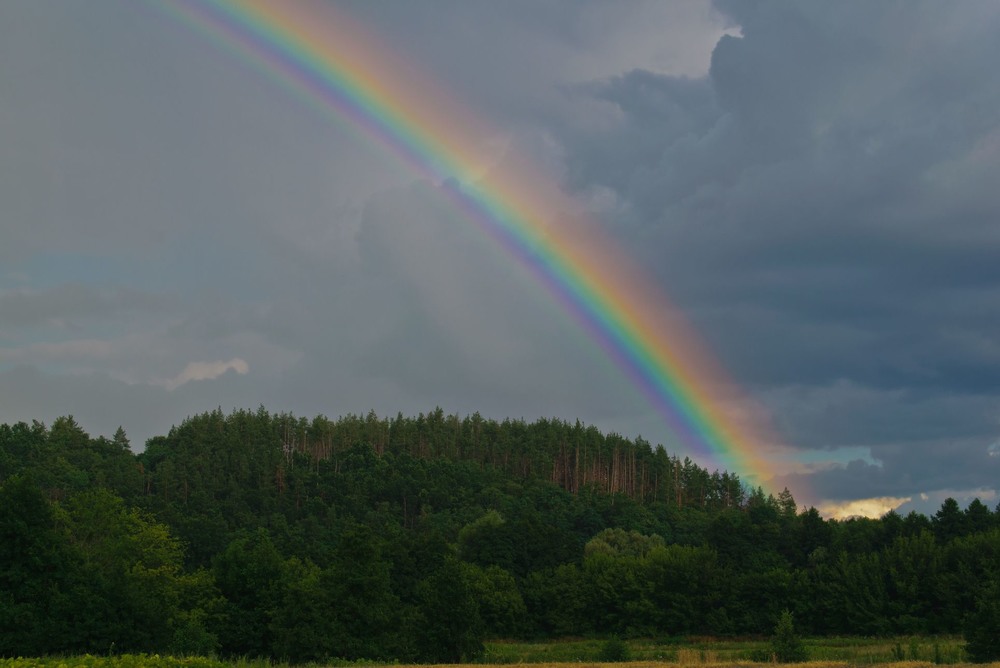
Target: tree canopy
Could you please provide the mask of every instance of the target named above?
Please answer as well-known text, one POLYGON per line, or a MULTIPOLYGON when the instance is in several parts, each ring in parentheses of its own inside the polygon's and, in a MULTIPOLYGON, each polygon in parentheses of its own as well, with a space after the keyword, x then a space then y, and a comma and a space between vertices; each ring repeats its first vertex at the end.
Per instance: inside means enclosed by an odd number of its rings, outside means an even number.
POLYGON ((521 421, 447 415, 440 409, 414 417, 355 416, 303 418, 257 411, 211 411, 187 419, 134 454, 122 429, 111 439, 88 436, 70 416, 45 424, 0 425, 0 655, 124 651, 266 656, 300 662, 332 658, 440 662, 475 659, 487 637, 773 634, 785 638, 793 616, 796 634, 970 633, 970 650, 989 652, 997 614, 991 596, 1000 567, 1000 515, 977 500, 964 509, 950 498, 934 516, 887 514, 879 519, 826 520, 813 508, 800 509, 787 489, 776 497, 745 485, 732 473, 707 470, 645 442, 558 420, 521 421))

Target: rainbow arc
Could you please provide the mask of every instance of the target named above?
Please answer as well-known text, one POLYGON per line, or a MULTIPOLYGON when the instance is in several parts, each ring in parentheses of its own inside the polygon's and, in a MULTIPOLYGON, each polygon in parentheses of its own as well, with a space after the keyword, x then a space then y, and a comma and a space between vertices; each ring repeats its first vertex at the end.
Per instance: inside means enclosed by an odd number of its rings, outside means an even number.
POLYGON ((741 475, 750 483, 766 485, 771 471, 761 452, 776 441, 669 300, 620 248, 587 219, 553 181, 527 160, 505 157, 501 165, 491 165, 486 142, 499 133, 452 98, 440 85, 381 43, 376 35, 343 12, 326 3, 292 0, 175 0, 167 5, 171 14, 268 74, 285 86, 393 152, 416 173, 439 183, 457 209, 529 272, 558 301, 644 395, 669 426, 672 434, 697 458, 708 456, 717 464, 741 475))

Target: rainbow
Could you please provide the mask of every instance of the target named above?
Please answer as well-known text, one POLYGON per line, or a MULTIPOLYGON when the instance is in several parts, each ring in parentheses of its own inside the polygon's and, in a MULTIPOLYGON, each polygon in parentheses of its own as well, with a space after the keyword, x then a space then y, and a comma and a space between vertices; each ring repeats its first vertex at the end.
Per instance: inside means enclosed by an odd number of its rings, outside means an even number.
POLYGON ((326 2, 291 0, 174 0, 156 5, 278 80, 282 84, 391 150, 415 172, 439 185, 454 205, 535 277, 590 335, 664 418, 674 435, 698 458, 706 456, 755 485, 766 485, 772 469, 761 453, 776 444, 758 415, 701 344, 679 313, 620 249, 616 247, 559 187, 530 161, 506 154, 498 162, 490 149, 499 133, 456 101, 441 86, 382 44, 372 32, 326 2))

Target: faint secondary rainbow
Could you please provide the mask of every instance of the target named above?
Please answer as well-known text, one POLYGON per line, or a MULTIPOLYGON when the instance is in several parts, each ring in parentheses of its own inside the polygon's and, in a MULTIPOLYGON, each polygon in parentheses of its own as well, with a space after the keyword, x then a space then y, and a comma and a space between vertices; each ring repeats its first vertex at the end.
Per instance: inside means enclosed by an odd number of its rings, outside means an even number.
POLYGON ((414 170, 435 182, 460 210, 528 270, 561 303, 642 392, 669 425, 672 432, 696 457, 705 455, 754 484, 764 484, 772 472, 761 451, 774 443, 763 423, 710 356, 678 312, 630 260, 546 175, 528 161, 506 153, 497 165, 487 146, 498 134, 476 115, 470 114, 440 86, 380 42, 374 34, 329 4, 306 0, 171 0, 154 4, 260 68, 326 112, 334 114, 389 149, 414 170))

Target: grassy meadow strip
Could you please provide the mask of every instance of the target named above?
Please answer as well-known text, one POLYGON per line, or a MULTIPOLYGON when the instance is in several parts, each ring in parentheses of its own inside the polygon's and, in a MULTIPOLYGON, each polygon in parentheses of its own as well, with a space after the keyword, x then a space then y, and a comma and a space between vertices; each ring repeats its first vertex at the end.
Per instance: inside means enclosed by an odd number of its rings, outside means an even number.
MULTIPOLYGON (((487 642, 484 658, 475 664, 452 664, 478 667, 529 664, 534 668, 589 668, 623 666, 630 668, 668 668, 672 667, 733 668, 740 666, 765 666, 769 668, 785 665, 801 668, 851 668, 876 664, 886 668, 930 668, 941 665, 1000 668, 1000 663, 970 664, 965 661, 962 638, 956 637, 847 638, 805 639, 809 662, 793 664, 777 664, 770 660, 768 641, 754 639, 728 640, 690 638, 662 641, 635 639, 627 641, 629 659, 628 663, 604 663, 598 660, 606 639, 576 639, 535 643, 507 641, 487 642)), ((291 664, 261 659, 244 658, 229 660, 212 658, 138 654, 134 655, 94 656, 90 655, 37 658, 0 659, 0 668, 291 668, 291 664)), ((309 666, 350 666, 372 668, 379 664, 370 661, 350 662, 335 659, 330 662, 303 664, 309 666)), ((407 668, 430 668, 433 664, 411 664, 407 668)))
MULTIPOLYGON (((580 662, 553 662, 532 664, 533 668, 708 668, 856 668, 859 664, 847 661, 812 661, 797 663, 749 662, 742 661, 736 662, 719 660, 707 661, 699 661, 690 663, 654 661, 632 661, 624 663, 580 662)), ((879 664, 881 668, 935 668, 938 664, 925 661, 902 661, 879 664)), ((957 668, 1000 668, 1000 662, 983 664, 961 663, 951 664, 957 668)), ((422 664, 409 666, 406 668, 445 668, 441 665, 422 664)), ((461 664, 467 666, 477 665, 482 667, 491 666, 503 666, 509 664, 461 664)))
POLYGON ((226 661, 204 657, 178 657, 166 655, 151 655, 145 654, 129 655, 100 656, 89 655, 39 658, 0 658, 0 668, 289 668, 288 664, 276 663, 263 659, 237 659, 226 661))
MULTIPOLYGON (((0 658, 0 668, 291 668, 290 664, 273 662, 263 659, 238 659, 226 661, 202 657, 178 657, 154 655, 127 655, 104 657, 83 655, 81 656, 37 658, 0 658)), ((535 668, 689 668, 750 668, 757 665, 766 668, 855 668, 859 663, 847 661, 814 661, 790 664, 718 660, 710 654, 682 654, 679 661, 631 661, 626 663, 576 662, 551 661, 531 664, 535 668)), ((510 664, 477 663, 473 664, 407 664, 406 668, 486 668, 490 666, 506 666, 510 664)), ((925 661, 896 661, 879 664, 887 668, 934 668, 937 664, 925 661)), ((313 668, 355 665, 376 668, 379 664, 372 662, 335 662, 331 664, 316 663, 302 664, 313 668)), ((956 663, 956 668, 1000 668, 1000 662, 984 664, 956 663)))
MULTIPOLYGON (((851 666, 911 662, 937 664, 958 664, 966 661, 962 637, 913 637, 861 638, 855 637, 805 638, 804 643, 811 662, 847 662, 851 666)), ((633 662, 662 662, 686 665, 699 665, 770 662, 770 642, 766 639, 746 639, 732 640, 683 638, 675 640, 659 641, 647 639, 627 640, 629 658, 633 662)), ((486 642, 483 664, 597 663, 605 641, 600 639, 577 639, 554 642, 527 642, 505 641, 486 642)))

